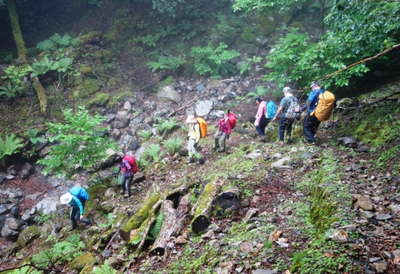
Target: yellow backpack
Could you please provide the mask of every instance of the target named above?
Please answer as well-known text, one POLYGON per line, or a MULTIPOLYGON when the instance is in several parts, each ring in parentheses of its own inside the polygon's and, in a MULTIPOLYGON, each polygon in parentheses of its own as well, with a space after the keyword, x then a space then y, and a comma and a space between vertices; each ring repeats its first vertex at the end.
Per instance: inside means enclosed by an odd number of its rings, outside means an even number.
POLYGON ((316 108, 312 114, 314 114, 316 118, 320 121, 324 121, 328 120, 334 107, 335 103, 335 96, 332 92, 328 91, 325 91, 325 92, 319 95, 318 103, 316 107, 316 108))
POLYGON ((200 131, 200 137, 203 138, 207 136, 207 123, 203 118, 199 117, 196 118, 196 119, 199 125, 200 131))

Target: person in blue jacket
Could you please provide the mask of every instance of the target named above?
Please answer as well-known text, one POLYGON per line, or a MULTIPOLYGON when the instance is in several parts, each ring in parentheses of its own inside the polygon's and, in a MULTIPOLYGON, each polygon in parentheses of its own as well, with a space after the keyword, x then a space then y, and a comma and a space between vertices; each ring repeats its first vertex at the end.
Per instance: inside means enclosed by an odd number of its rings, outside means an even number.
POLYGON ((90 220, 83 217, 85 206, 86 201, 90 198, 87 192, 84 188, 78 186, 74 186, 66 193, 61 196, 60 199, 61 204, 67 204, 71 206, 72 208, 70 218, 72 225, 72 230, 76 229, 77 227, 78 221, 79 221, 87 225, 91 225, 91 221, 90 220))

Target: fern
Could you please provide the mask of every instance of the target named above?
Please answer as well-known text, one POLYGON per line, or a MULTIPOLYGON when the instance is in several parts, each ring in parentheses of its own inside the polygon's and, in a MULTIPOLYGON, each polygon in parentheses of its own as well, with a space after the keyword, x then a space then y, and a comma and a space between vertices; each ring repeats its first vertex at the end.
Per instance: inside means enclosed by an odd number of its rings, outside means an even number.
POLYGON ((102 265, 94 268, 93 271, 94 274, 115 274, 118 272, 108 264, 106 263, 102 265))
POLYGON ((145 160, 148 160, 154 162, 160 162, 161 158, 162 158, 162 154, 161 150, 160 145, 156 144, 150 144, 144 152, 142 156, 145 160))
POLYGON ((169 154, 172 155, 173 155, 181 150, 183 145, 183 141, 181 138, 177 137, 172 137, 174 138, 169 138, 169 139, 163 142, 163 144, 166 148, 169 154))
POLYGON ((157 130, 160 135, 164 135, 170 133, 174 130, 179 127, 179 126, 176 120, 174 119, 169 119, 161 121, 159 124, 156 125, 157 130))
POLYGON ((142 130, 138 132, 139 137, 143 138, 145 140, 151 139, 149 138, 152 136, 152 132, 149 130, 142 130))
POLYGON ((160 56, 157 61, 151 61, 147 63, 147 65, 153 72, 160 71, 175 71, 182 66, 186 62, 184 58, 180 56, 160 56))
POLYGON ((6 156, 8 156, 17 153, 22 146, 23 148, 22 139, 18 138, 15 134, 10 134, 12 135, 9 135, 4 138, 0 137, 0 159, 2 159, 6 156))

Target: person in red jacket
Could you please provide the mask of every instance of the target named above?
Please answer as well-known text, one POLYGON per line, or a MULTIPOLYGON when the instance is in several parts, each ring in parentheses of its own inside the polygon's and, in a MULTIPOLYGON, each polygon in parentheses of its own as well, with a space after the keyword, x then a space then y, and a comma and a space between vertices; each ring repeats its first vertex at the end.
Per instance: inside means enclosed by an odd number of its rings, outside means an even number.
POLYGON ((122 173, 122 183, 121 181, 122 188, 122 192, 126 198, 130 196, 130 185, 133 179, 135 172, 136 174, 139 170, 139 169, 137 165, 135 157, 129 154, 126 154, 122 159, 120 166, 120 170, 122 173))
POLYGON ((230 138, 229 137, 236 123, 236 117, 233 113, 228 110, 224 117, 218 121, 217 126, 217 131, 214 137, 214 150, 218 150, 218 152, 224 152, 226 148, 226 140, 230 138))

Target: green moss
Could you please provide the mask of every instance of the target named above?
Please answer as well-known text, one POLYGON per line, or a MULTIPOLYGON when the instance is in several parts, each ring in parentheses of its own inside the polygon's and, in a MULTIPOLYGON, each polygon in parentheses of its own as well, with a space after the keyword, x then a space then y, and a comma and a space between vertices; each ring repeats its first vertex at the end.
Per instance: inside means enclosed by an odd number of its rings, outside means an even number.
POLYGON ((175 81, 174 77, 170 76, 168 76, 168 77, 159 83, 159 88, 160 90, 164 87, 172 84, 176 82, 175 81))
POLYGON ((89 65, 85 64, 81 64, 79 68, 79 71, 83 74, 90 74, 92 72, 92 68, 89 65))
POLYGON ((94 94, 95 93, 101 88, 101 82, 95 79, 85 79, 81 84, 77 86, 73 92, 73 95, 74 99, 86 98, 87 97, 94 94))
POLYGON ((75 270, 81 270, 87 266, 87 265, 92 266, 96 261, 96 260, 92 253, 87 252, 73 259, 69 265, 69 267, 75 270))
POLYGON ((40 230, 38 226, 29 226, 20 233, 17 241, 18 245, 22 248, 24 247, 32 241, 40 236, 40 230))
POLYGON ((96 184, 88 189, 90 199, 89 197, 89 199, 86 204, 86 211, 89 212, 93 207, 95 198, 96 199, 102 197, 102 196, 107 189, 108 188, 106 185, 100 184, 96 184))
POLYGON ((96 93, 95 97, 89 100, 89 102, 87 104, 90 106, 95 106, 93 105, 100 106, 105 106, 108 102, 110 99, 110 95, 106 93, 96 93))

